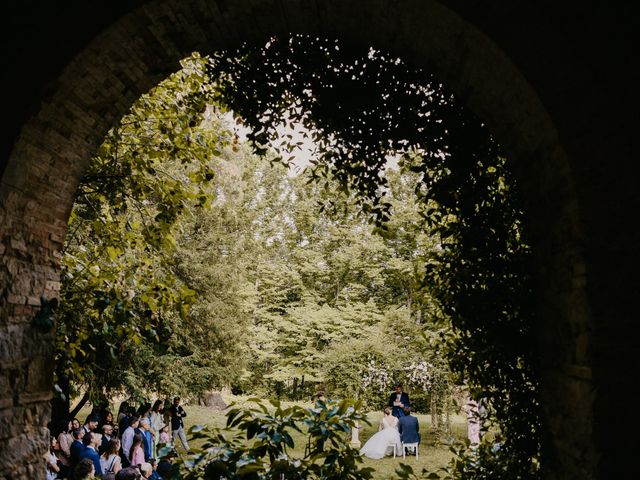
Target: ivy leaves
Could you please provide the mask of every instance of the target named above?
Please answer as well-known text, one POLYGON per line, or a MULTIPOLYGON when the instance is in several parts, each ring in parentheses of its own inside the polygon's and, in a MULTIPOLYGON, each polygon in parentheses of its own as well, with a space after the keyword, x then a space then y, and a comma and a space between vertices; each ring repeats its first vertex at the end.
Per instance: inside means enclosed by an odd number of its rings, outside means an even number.
POLYGON ((389 187, 384 172, 388 156, 401 156, 400 167, 421 176, 414 190, 423 220, 431 233, 440 237, 440 252, 425 261, 423 287, 431 292, 456 331, 444 342, 444 350, 460 381, 482 391, 494 405, 499 425, 508 438, 512 437, 510 471, 514 478, 535 478, 537 460, 541 451, 536 397, 537 389, 530 332, 532 320, 531 255, 516 187, 500 148, 480 120, 461 106, 433 77, 375 49, 367 52, 346 49, 340 43, 324 39, 297 36, 271 39, 266 45, 248 45, 236 52, 218 52, 208 69, 216 79, 225 103, 254 129, 250 137, 259 153, 278 137, 277 125, 285 121, 304 125, 318 148, 311 181, 335 180, 344 192, 356 192, 361 210, 371 217, 383 235, 393 215, 385 194, 389 187))
POLYGON ((348 433, 366 419, 359 411, 359 404, 344 400, 337 402, 317 402, 312 408, 302 408, 298 406, 285 407, 277 400, 267 404, 257 399, 251 399, 249 406, 241 407, 232 404, 227 414, 227 424, 225 429, 209 429, 198 426, 191 430, 194 437, 206 440, 201 449, 185 459, 178 459, 176 463, 181 466, 181 478, 191 480, 209 478, 244 479, 296 478, 332 480, 344 479, 351 480, 372 479, 373 468, 362 467, 362 460, 357 449, 350 446, 348 433), (294 433, 302 433, 307 439, 305 453, 300 457, 292 456, 291 451, 295 446, 294 433))

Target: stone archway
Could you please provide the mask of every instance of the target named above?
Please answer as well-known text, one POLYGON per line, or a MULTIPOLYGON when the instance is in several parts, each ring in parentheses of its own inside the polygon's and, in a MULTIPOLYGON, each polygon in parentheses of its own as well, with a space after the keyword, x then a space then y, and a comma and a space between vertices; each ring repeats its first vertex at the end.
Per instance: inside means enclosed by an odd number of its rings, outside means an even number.
POLYGON ((626 287, 617 276, 620 259, 635 249, 624 224, 602 217, 601 195, 633 211, 628 176, 601 167, 601 155, 625 155, 612 135, 606 143, 598 137, 614 128, 606 121, 606 104, 579 104, 577 100, 594 90, 594 84, 561 38, 556 38, 524 0, 482 12, 444 1, 360 2, 264 0, 230 2, 222 0, 159 0, 143 2, 95 37, 66 67, 35 116, 24 124, 10 154, 0 188, 0 277, 2 286, 0 300, 0 478, 39 478, 42 453, 47 449, 46 426, 51 383, 52 338, 31 326, 42 295, 57 297, 59 255, 78 179, 108 129, 124 114, 134 100, 179 66, 178 61, 195 50, 203 53, 293 32, 339 38, 346 44, 384 49, 436 74, 469 107, 485 121, 506 149, 523 191, 536 253, 538 340, 541 352, 545 435, 551 453, 546 478, 606 478, 626 451, 618 445, 608 445, 610 433, 607 412, 630 387, 632 375, 608 376, 608 369, 619 356, 631 356, 638 350, 632 335, 621 345, 615 329, 632 322, 632 314, 610 298, 625 299, 626 287), (536 51, 520 34, 523 30, 533 35, 541 29, 547 33, 536 37, 536 51), (621 233, 612 241, 609 232, 621 233), (612 192, 607 181, 617 186, 612 192))

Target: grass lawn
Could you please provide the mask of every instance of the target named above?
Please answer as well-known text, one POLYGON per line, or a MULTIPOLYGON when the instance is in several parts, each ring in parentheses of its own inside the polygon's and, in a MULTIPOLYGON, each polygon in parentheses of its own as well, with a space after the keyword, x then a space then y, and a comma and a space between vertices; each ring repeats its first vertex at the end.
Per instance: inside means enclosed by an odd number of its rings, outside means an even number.
MULTIPOLYGON (((407 456, 404 461, 401 456, 395 459, 391 456, 378 460, 363 458, 365 466, 369 466, 377 470, 374 476, 376 480, 395 478, 395 468, 402 462, 412 465, 414 471, 419 472, 424 468, 434 471, 448 464, 452 455, 447 445, 443 444, 435 444, 435 438, 430 428, 431 424, 430 415, 417 415, 419 421, 422 438, 418 460, 413 456, 407 456)), ((188 416, 184 418, 187 431, 192 425, 205 424, 211 427, 225 427, 226 417, 225 413, 206 407, 195 405, 183 404, 188 416)), ((360 432, 360 440, 363 445, 377 430, 382 415, 380 411, 367 414, 371 425, 362 425, 360 432)), ((452 434, 456 439, 463 440, 466 436, 466 419, 461 416, 453 415, 452 420, 452 434)), ((307 439, 301 434, 294 435, 295 447, 291 454, 295 456, 302 456, 307 439)), ((227 403, 235 402, 241 406, 246 403, 247 397, 228 396, 223 397, 227 403)), ((82 423, 90 411, 91 406, 87 406, 77 415, 82 423)), ((201 441, 190 441, 190 447, 196 447, 200 446, 201 441)), ((296 402, 303 407, 311 407, 312 403, 296 402)), ((178 451, 183 452, 179 440, 177 444, 178 451)), ((116 413, 118 405, 116 403, 112 410, 116 413)), ((292 405, 292 402, 283 402, 284 405, 292 405)))

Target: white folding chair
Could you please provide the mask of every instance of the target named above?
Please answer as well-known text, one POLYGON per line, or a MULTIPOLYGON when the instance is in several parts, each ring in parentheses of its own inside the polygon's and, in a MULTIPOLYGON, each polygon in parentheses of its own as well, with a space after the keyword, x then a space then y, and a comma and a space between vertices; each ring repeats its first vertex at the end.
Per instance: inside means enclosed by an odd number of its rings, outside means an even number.
POLYGON ((406 457, 406 452, 407 448, 409 448, 413 450, 415 450, 415 454, 416 458, 417 459, 419 455, 419 444, 418 442, 414 442, 412 443, 402 443, 402 447, 403 459, 407 458, 406 457))
POLYGON ((393 457, 396 458, 397 454, 396 443, 392 441, 388 443, 387 448, 387 450, 390 446, 393 450, 393 457))

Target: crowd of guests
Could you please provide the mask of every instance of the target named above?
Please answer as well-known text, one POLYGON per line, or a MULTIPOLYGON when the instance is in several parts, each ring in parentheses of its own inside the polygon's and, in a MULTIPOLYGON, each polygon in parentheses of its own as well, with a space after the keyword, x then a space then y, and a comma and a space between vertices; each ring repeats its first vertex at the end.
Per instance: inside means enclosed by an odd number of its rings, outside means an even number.
POLYGON ((168 447, 172 451, 176 439, 180 439, 183 449, 189 451, 183 419, 186 415, 179 397, 175 397, 171 404, 158 400, 154 403, 145 403, 136 408, 125 402, 121 404, 116 418, 106 409, 94 408, 82 426, 76 418, 68 420, 58 427, 51 439, 50 449, 46 456, 47 470, 47 480, 67 479, 72 480, 83 480, 99 476, 104 479, 113 480, 147 479, 160 480, 172 470, 171 455, 161 457, 159 453, 163 447, 168 447))

